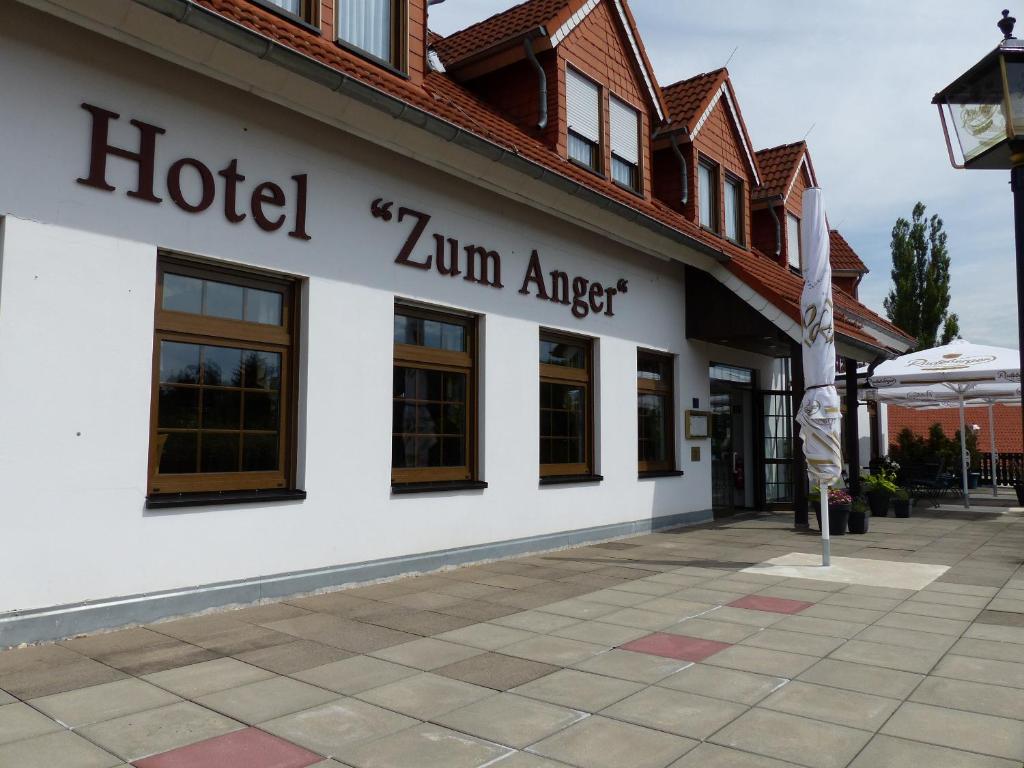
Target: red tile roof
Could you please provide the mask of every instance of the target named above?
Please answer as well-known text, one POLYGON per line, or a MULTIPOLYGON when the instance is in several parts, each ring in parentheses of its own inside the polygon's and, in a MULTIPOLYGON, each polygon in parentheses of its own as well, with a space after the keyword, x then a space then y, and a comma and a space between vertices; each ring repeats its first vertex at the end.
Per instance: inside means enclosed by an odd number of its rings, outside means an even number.
MULTIPOLYGON (((422 87, 372 64, 313 33, 307 31, 245 0, 194 0, 201 6, 427 113, 465 132, 481 138, 635 211, 662 225, 699 241, 728 257, 725 267, 757 291, 792 319, 799 322, 799 302, 802 280, 773 260, 708 233, 659 200, 642 198, 571 163, 541 141, 530 136, 450 78, 435 72, 427 72, 422 87)), ((862 314, 871 312, 850 297, 840 293, 842 297, 837 299, 836 330, 842 335, 878 347, 879 341, 862 331, 860 325, 843 314, 843 306, 862 314)), ((880 318, 880 323, 896 335, 906 336, 880 318)))
POLYGON ((444 64, 448 67, 507 40, 519 37, 533 29, 545 25, 568 6, 572 0, 525 0, 527 1, 492 16, 446 37, 434 44, 435 49, 444 64))
POLYGON ((788 193, 795 175, 800 167, 800 163, 807 152, 806 142, 800 141, 795 143, 778 146, 773 148, 760 150, 756 154, 762 175, 760 188, 754 191, 754 199, 761 199, 784 196, 788 193))
POLYGON ((685 127, 688 131, 692 131, 694 124, 707 107, 714 95, 728 77, 728 72, 724 67, 683 80, 662 88, 665 101, 668 107, 672 128, 685 127))
POLYGON ((833 229, 829 231, 830 241, 830 262, 833 270, 846 271, 855 271, 864 275, 870 271, 838 230, 833 229))

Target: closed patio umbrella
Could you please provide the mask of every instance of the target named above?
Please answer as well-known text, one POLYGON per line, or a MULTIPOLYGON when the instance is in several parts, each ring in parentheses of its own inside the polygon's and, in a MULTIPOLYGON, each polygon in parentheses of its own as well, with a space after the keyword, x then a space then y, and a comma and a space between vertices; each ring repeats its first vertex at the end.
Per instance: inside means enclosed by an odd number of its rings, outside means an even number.
POLYGON ((809 187, 803 194, 803 216, 800 227, 800 238, 803 261, 802 269, 805 282, 801 299, 802 354, 806 388, 796 418, 800 425, 809 481, 820 490, 821 528, 823 549, 822 566, 830 566, 830 543, 828 515, 828 488, 838 481, 842 472, 842 458, 840 428, 840 399, 835 387, 836 353, 834 341, 833 306, 829 237, 821 189, 809 187))

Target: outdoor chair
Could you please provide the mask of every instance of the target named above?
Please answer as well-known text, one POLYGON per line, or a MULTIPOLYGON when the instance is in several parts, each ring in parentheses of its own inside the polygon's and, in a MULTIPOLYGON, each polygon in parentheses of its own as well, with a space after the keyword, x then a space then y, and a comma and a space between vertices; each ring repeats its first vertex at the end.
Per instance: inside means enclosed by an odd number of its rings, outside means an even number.
POLYGON ((953 473, 945 472, 945 462, 944 458, 935 463, 929 463, 911 466, 908 471, 904 485, 913 499, 925 499, 931 501, 933 506, 937 507, 941 498, 958 498, 962 496, 962 488, 958 477, 953 473))

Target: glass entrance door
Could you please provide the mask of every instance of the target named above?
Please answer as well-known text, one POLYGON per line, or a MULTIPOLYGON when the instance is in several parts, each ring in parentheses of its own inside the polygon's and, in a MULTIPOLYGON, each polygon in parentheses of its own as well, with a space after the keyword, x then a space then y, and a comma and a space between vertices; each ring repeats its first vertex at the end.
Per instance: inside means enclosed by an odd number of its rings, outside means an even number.
POLYGON ((754 506, 752 477, 753 465, 753 371, 714 364, 711 368, 711 407, 712 415, 711 434, 712 502, 716 517, 729 515, 738 510, 754 506))

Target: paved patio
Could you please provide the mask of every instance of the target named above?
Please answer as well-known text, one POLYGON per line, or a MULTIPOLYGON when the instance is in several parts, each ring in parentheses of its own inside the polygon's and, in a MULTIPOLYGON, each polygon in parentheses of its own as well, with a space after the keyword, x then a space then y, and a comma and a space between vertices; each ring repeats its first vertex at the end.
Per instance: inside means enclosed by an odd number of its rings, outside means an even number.
POLYGON ((743 568, 789 553, 818 551, 818 539, 790 531, 790 516, 764 515, 457 570, 0 653, 0 766, 8 768, 299 768, 559 768, 781 768, 791 766, 1020 768, 1024 753, 1024 521, 1020 513, 968 513, 919 509, 911 519, 872 519, 869 535, 834 538, 834 555, 952 566, 920 591, 746 573, 743 568))

